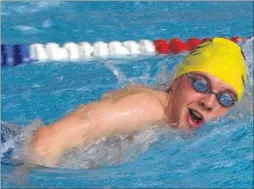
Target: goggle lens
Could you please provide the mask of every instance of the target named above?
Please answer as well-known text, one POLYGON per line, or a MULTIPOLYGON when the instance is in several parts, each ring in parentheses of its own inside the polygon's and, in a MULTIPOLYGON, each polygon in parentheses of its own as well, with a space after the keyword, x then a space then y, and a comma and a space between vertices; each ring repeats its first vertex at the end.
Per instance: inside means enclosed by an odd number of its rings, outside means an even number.
POLYGON ((221 105, 225 107, 230 107, 234 105, 235 103, 235 101, 231 95, 226 92, 222 93, 218 96, 218 99, 221 105))
POLYGON ((192 83, 192 84, 195 90, 199 91, 197 92, 205 93, 209 91, 209 87, 208 84, 203 80, 199 79, 195 81, 192 83))

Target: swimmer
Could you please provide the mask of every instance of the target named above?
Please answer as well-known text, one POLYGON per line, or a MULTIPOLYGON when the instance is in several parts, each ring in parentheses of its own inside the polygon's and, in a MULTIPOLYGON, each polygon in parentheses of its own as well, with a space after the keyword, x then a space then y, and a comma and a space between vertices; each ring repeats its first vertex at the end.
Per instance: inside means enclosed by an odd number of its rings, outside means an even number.
POLYGON ((178 128, 198 129, 209 121, 223 116, 229 112, 242 98, 244 93, 247 77, 247 69, 244 56, 239 46, 235 43, 227 39, 221 38, 214 38, 213 40, 203 43, 187 55, 183 61, 178 67, 171 85, 167 91, 154 90, 140 86, 132 86, 107 93, 100 100, 81 106, 60 120, 45 127, 39 127, 34 134, 29 150, 29 163, 53 167, 58 165, 60 156, 69 149, 74 148, 83 148, 95 140, 105 137, 132 132, 138 130, 144 129, 146 126, 156 124, 163 124, 169 127, 178 128))

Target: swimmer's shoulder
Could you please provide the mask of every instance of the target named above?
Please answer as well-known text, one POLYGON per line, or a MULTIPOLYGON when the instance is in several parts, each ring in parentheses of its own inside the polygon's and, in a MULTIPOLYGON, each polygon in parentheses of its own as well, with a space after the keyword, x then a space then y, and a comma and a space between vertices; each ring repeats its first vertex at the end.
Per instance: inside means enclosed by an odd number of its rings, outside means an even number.
POLYGON ((153 100, 153 99, 156 100, 160 101, 160 103, 165 104, 167 100, 167 93, 164 91, 155 90, 151 88, 142 86, 143 85, 129 85, 124 88, 113 91, 111 91, 103 95, 105 96, 102 97, 103 101, 104 99, 117 100, 126 97, 133 96, 146 96, 148 99, 153 100))
POLYGON ((121 89, 113 90, 104 94, 102 97, 103 101, 105 99, 119 99, 119 98, 133 94, 137 94, 138 93, 143 92, 145 91, 145 87, 137 85, 130 85, 128 86, 127 86, 121 89))

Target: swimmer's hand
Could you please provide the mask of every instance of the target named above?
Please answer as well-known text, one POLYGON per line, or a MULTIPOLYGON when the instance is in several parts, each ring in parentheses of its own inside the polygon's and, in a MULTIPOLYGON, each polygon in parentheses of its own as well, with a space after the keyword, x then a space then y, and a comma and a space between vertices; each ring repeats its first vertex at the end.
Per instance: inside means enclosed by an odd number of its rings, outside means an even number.
POLYGON ((134 92, 127 91, 126 94, 123 90, 116 98, 112 96, 90 104, 79 107, 79 108, 60 120, 47 127, 40 127, 35 133, 30 150, 30 161, 35 164, 50 166, 58 166, 60 157, 67 149, 81 147, 83 148, 90 143, 100 138, 114 135, 122 133, 129 133, 142 128, 142 126, 159 123, 164 119, 164 108, 163 103, 158 95, 163 95, 161 94, 153 93, 153 91, 132 91, 134 92))

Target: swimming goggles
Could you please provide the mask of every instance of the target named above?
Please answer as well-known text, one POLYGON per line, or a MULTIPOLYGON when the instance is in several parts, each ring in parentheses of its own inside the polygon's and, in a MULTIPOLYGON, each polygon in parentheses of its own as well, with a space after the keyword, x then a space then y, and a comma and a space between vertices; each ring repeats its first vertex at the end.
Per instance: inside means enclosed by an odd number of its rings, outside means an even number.
MULTIPOLYGON (((217 97, 216 98, 221 106, 228 108, 234 105, 236 102, 237 101, 235 95, 232 94, 232 93, 225 91, 224 91, 217 93, 213 92, 210 87, 209 82, 203 78, 199 78, 193 74, 187 73, 187 77, 188 77, 192 84, 192 86, 197 92, 204 93, 208 93, 213 94, 217 97)), ((201 75, 200 77, 202 77, 201 75)))

